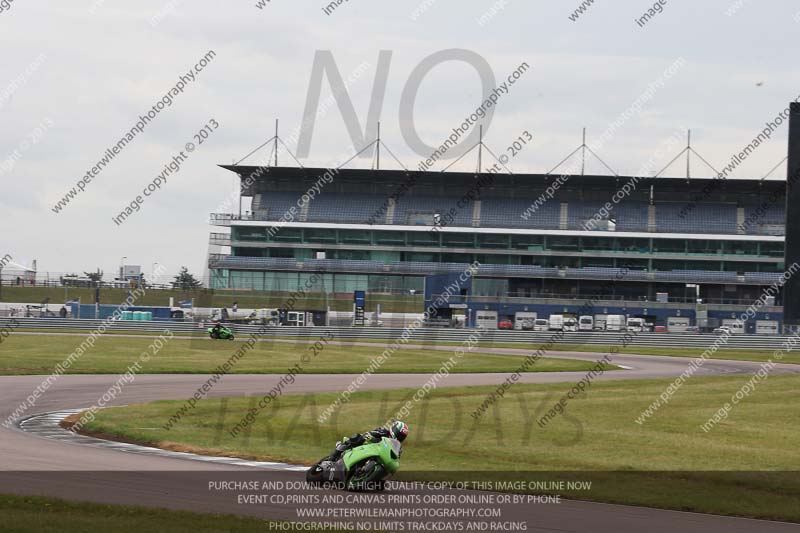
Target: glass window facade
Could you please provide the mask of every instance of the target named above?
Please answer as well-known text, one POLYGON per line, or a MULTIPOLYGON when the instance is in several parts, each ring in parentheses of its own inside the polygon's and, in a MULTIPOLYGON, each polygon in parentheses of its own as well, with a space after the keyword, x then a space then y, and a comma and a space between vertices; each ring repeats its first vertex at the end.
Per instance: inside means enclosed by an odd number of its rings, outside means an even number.
POLYGON ((319 275, 303 272, 261 271, 242 271, 222 269, 212 269, 211 275, 212 289, 240 289, 260 291, 281 292, 294 291, 302 288, 309 292, 326 293, 332 295, 336 293, 351 293, 356 290, 366 290, 372 293, 399 294, 409 294, 412 290, 420 294, 424 289, 424 276, 385 275, 332 273, 319 275), (307 289, 308 285, 312 286, 311 290, 307 289))
POLYGON ((390 240, 388 235, 372 235, 368 232, 356 232, 342 235, 340 230, 331 230, 337 232, 336 242, 326 243, 320 241, 331 239, 330 234, 312 232, 291 247, 273 245, 268 247, 233 246, 233 255, 243 257, 293 258, 299 261, 317 258, 317 252, 324 252, 326 259, 390 262, 470 263, 476 260, 485 264, 516 265, 537 265, 547 267, 616 267, 628 264, 646 269, 667 270, 729 270, 728 264, 737 263, 737 271, 772 271, 783 256, 783 243, 771 243, 697 240, 641 239, 611 239, 539 236, 535 239, 524 239, 519 236, 476 235, 470 234, 444 235, 425 232, 405 235, 403 239, 408 245, 388 244, 365 244, 370 240, 387 242, 396 240, 396 235, 390 240))
POLYGON ((327 245, 340 247, 349 245, 406 249, 410 247, 440 249, 444 254, 446 249, 508 250, 510 255, 545 254, 560 252, 590 256, 632 254, 672 256, 678 254, 684 256, 730 256, 772 259, 783 257, 783 242, 776 242, 648 238, 616 237, 531 235, 513 235, 498 233, 460 233, 401 231, 303 228, 282 228, 270 238, 263 228, 235 228, 231 229, 233 241, 273 243, 297 243, 303 245, 327 245))

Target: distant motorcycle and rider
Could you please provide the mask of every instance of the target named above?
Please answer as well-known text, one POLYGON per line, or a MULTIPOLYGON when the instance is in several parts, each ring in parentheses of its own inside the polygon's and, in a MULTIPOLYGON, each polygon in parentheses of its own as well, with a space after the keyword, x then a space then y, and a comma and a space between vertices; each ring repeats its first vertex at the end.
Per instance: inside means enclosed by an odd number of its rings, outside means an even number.
POLYGON ((230 340, 234 340, 234 336, 232 330, 223 326, 217 321, 214 326, 210 328, 208 328, 208 332, 211 339, 230 340))
POLYGON ((403 421, 395 421, 387 428, 377 428, 366 433, 353 435, 338 442, 333 453, 317 462, 307 471, 306 478, 307 482, 317 484, 328 483, 353 491, 382 491, 385 487, 385 480, 399 469, 402 452, 402 444, 409 432, 408 426, 403 421))

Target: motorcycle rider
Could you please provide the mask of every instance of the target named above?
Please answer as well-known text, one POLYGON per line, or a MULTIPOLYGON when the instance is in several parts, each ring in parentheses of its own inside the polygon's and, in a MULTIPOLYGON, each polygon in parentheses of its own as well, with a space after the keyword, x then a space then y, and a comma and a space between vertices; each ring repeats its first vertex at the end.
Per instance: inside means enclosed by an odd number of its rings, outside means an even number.
POLYGON ((219 321, 216 321, 212 329, 212 335, 216 338, 220 338, 221 330, 221 325, 219 321))
POLYGON ((384 427, 376 428, 363 434, 358 433, 350 437, 344 438, 336 444, 334 452, 322 461, 328 461, 335 462, 348 450, 352 449, 367 443, 372 443, 379 442, 384 437, 393 438, 403 443, 409 432, 408 425, 403 422, 398 420, 393 422, 388 429, 384 427))

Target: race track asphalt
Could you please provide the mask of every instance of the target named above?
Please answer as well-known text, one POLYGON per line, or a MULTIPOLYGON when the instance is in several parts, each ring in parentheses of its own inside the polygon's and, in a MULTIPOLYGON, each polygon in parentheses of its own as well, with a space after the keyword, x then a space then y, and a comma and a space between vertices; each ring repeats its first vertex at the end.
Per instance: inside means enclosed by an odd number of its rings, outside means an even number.
MULTIPOLYGON (((260 479, 292 481, 303 479, 303 473, 281 470, 267 471, 240 466, 222 465, 175 457, 127 453, 121 450, 80 445, 64 440, 45 438, 13 428, 0 428, 0 493, 39 494, 81 501, 152 506, 193 511, 230 513, 280 520, 298 520, 297 510, 302 504, 241 505, 229 495, 209 490, 206 482, 212 478, 258 475, 260 479)), ((517 505, 504 510, 504 520, 526 521, 529 531, 566 532, 643 531, 656 532, 769 532, 800 531, 800 525, 618 505, 562 500, 561 504, 517 505)), ((64 375, 52 386, 28 414, 91 407, 118 377, 110 375, 64 375)), ((169 399, 187 399, 209 377, 204 375, 138 375, 111 404, 122 405, 169 399)), ((631 369, 605 373, 596 379, 603 380, 674 377, 687 369, 689 359, 657 356, 614 355, 611 362, 631 369)), ((224 377, 210 392, 209 398, 264 394, 278 382, 280 375, 233 375, 224 377)), ((2 376, 0 380, 0 420, 5 420, 43 380, 43 376, 2 376)), ((285 393, 339 391, 347 387, 355 375, 300 375, 285 393)), ((430 377, 426 374, 375 374, 368 379, 362 389, 414 388, 420 386, 430 377)), ((756 371, 762 363, 709 359, 695 375, 747 374, 756 371)), ((507 374, 453 374, 448 377, 447 386, 498 384, 507 374)), ((519 382, 525 383, 569 382, 579 380, 585 372, 526 373, 519 382)), ((596 353, 554 352, 550 356, 594 361, 602 356, 596 353)), ((800 365, 776 365, 772 373, 800 373, 800 365)), ((482 351, 501 353, 526 353, 530 351, 502 348, 482 351)))

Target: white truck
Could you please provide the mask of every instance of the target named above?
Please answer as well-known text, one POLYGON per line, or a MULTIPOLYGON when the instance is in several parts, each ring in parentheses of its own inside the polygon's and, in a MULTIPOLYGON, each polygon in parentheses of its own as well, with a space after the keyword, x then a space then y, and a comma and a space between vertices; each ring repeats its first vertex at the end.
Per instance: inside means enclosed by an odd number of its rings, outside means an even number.
POLYGON ((546 319, 535 319, 534 321, 534 325, 533 327, 534 331, 548 331, 549 329, 549 321, 546 319))
POLYGON ((779 335, 779 325, 778 321, 774 320, 756 320, 756 329, 755 331, 756 335, 779 335))
POLYGON ((606 331, 622 331, 626 326, 626 317, 623 315, 607 315, 606 320, 606 331))
POLYGON ((564 317, 563 322, 563 331, 576 332, 578 331, 578 320, 573 317, 564 317))
POLYGON ((606 328, 607 315, 603 314, 595 314, 594 317, 594 322, 593 329, 596 331, 604 331, 606 328))
POLYGON ((564 326, 564 315, 549 315, 549 330, 562 331, 564 326))
POLYGON ((632 332, 645 332, 645 320, 642 318, 627 318, 627 331, 632 332))
POLYGON ((514 330, 532 330, 534 321, 537 317, 537 313, 533 312, 516 312, 514 322, 514 330))
POLYGON ((579 323, 578 327, 579 331, 592 331, 594 328, 594 320, 592 316, 580 316, 579 323))
POLYGON ((721 325, 729 328, 731 334, 745 334, 745 324, 737 319, 723 319, 721 325))
POLYGON ((690 319, 687 317, 668 317, 667 322, 667 332, 671 333, 682 332, 686 332, 690 326, 690 319))
POLYGON ((498 329, 498 320, 497 311, 481 310, 483 311, 476 311, 476 315, 475 322, 476 326, 487 329, 498 329))

